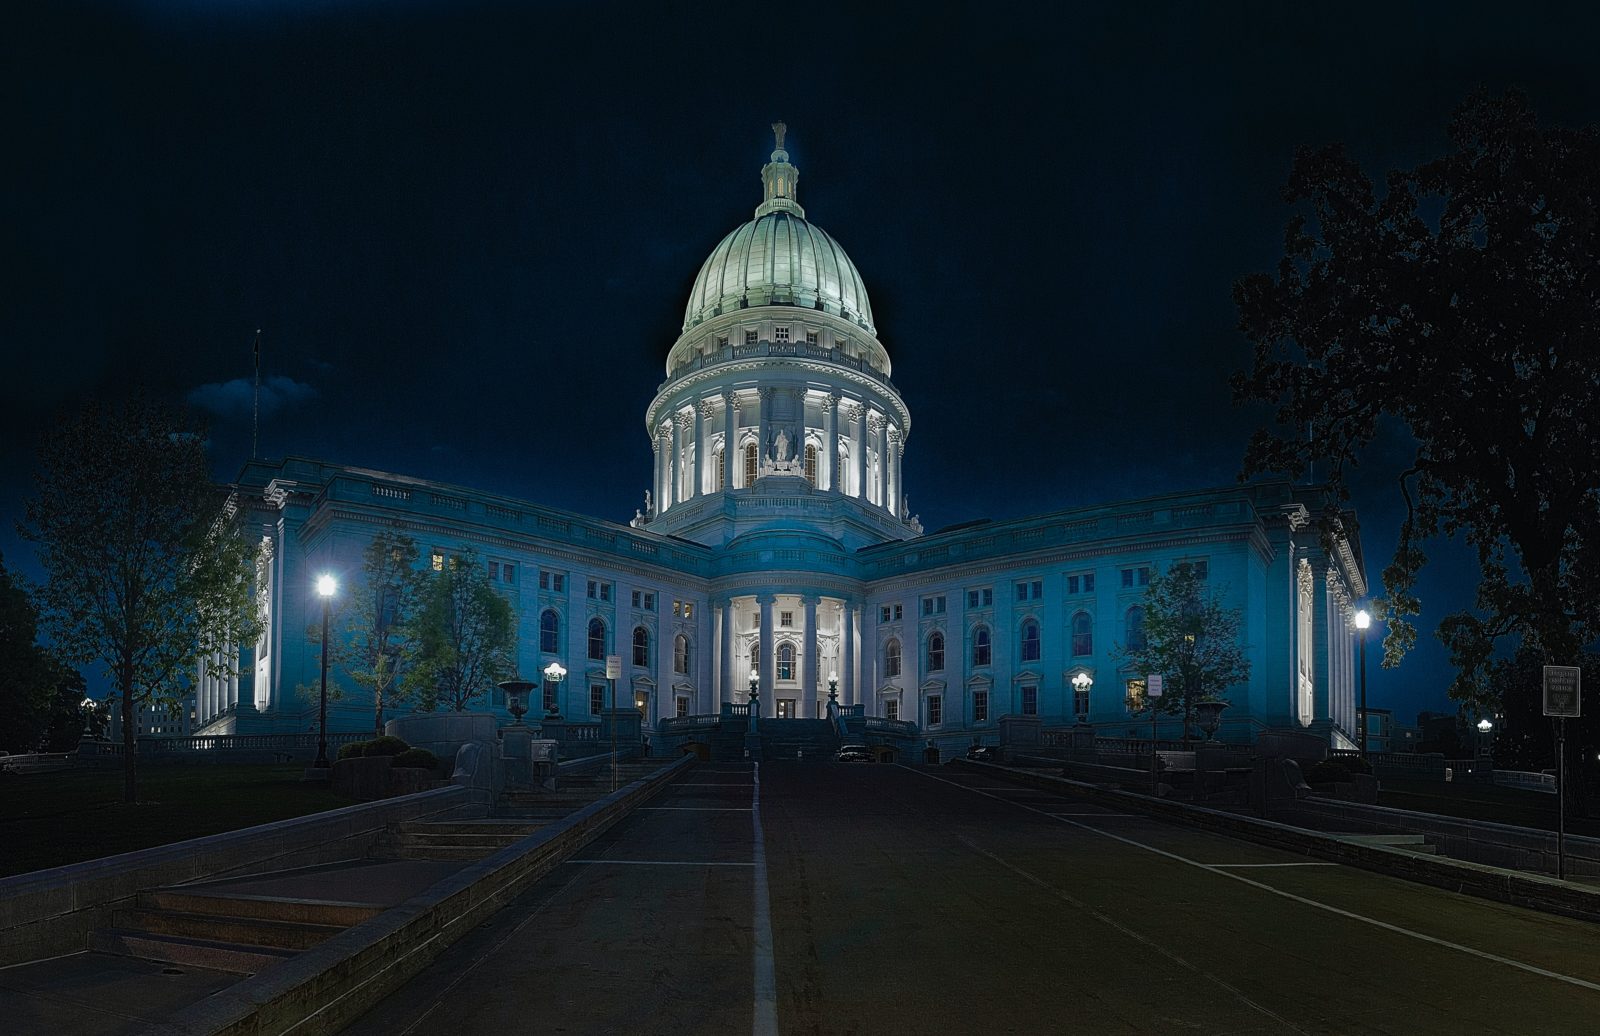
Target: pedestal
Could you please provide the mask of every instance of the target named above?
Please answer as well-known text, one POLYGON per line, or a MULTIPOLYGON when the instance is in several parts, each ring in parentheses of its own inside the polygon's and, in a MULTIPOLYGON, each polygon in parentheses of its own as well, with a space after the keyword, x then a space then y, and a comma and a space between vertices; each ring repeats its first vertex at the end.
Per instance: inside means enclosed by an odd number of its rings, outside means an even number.
POLYGON ((531 728, 518 724, 503 728, 501 735, 501 749, 507 788, 528 788, 533 786, 532 754, 533 732, 531 728))

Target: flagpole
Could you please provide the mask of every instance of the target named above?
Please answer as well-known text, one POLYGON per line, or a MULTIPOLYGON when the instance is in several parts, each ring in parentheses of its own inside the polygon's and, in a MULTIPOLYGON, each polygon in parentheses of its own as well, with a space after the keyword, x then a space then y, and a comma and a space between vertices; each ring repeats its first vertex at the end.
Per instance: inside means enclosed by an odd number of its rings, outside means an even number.
POLYGON ((253 349, 254 357, 254 388, 252 434, 252 460, 258 459, 259 417, 260 362, 261 328, 257 328, 253 349))

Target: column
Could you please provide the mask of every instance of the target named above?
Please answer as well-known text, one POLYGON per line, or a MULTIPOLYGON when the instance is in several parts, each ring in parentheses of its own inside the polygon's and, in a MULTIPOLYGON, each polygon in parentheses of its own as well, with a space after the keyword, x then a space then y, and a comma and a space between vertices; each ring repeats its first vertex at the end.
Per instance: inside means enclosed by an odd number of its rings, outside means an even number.
POLYGON ((726 392, 722 394, 724 424, 723 447, 724 477, 725 483, 721 488, 731 488, 734 484, 735 465, 737 461, 736 439, 739 404, 734 393, 726 392))
POLYGON ((876 473, 869 486, 868 499, 873 504, 883 507, 886 469, 884 423, 882 415, 874 412, 867 416, 868 436, 872 450, 876 454, 878 461, 876 473))
POLYGON ((695 446, 695 473, 693 477, 693 491, 696 496, 704 494, 714 471, 714 459, 711 451, 707 447, 707 429, 714 412, 714 403, 709 400, 702 400, 696 403, 694 411, 693 441, 695 446))
POLYGON ((899 428, 889 423, 886 428, 885 440, 886 450, 885 485, 885 506, 891 515, 899 515, 900 474, 900 457, 901 445, 899 428))
POLYGON ((819 659, 817 633, 817 614, 818 598, 812 594, 803 597, 805 621, 804 657, 803 661, 804 671, 802 686, 808 695, 806 708, 802 714, 810 714, 812 718, 820 718, 824 713, 814 712, 820 691, 825 687, 825 681, 819 678, 819 659))
POLYGON ((737 637, 736 606, 733 598, 728 598, 724 605, 723 640, 722 647, 724 681, 719 692, 721 701, 732 702, 736 701, 736 693, 744 687, 746 674, 742 671, 737 659, 737 637))
POLYGON ((658 434, 660 446, 660 483, 658 487, 657 506, 658 513, 666 511, 672 505, 672 479, 671 472, 672 460, 671 421, 670 417, 661 424, 658 434))
POLYGON ((855 603, 847 598, 841 611, 842 668, 841 681, 845 701, 849 704, 860 704, 859 684, 856 669, 855 603))
POLYGON ((865 499, 867 491, 867 444, 866 421, 867 412, 864 404, 857 404, 852 415, 852 447, 854 452, 853 465, 855 469, 858 490, 854 495, 865 499))
POLYGON ((652 436, 653 470, 653 476, 650 506, 647 510, 646 519, 650 518, 654 512, 659 512, 662 508, 663 501, 661 496, 662 476, 662 454, 660 438, 658 434, 652 436))
POLYGON ((775 660, 773 647, 775 595, 763 594, 757 598, 760 607, 759 658, 761 708, 763 716, 776 716, 775 693, 775 660))
POLYGON ((681 414, 674 412, 670 420, 673 442, 671 469, 669 480, 672 502, 676 504, 687 499, 683 483, 684 446, 686 437, 685 432, 685 422, 681 414))
POLYGON ((759 471, 766 457, 770 432, 770 419, 772 408, 773 389, 769 387, 763 387, 758 390, 758 397, 759 401, 757 422, 758 428, 757 472, 759 478, 759 471))
MULTIPOLYGON (((725 604, 717 604, 713 606, 712 622, 713 636, 711 643, 712 656, 710 660, 711 674, 709 685, 718 696, 713 701, 714 705, 725 699, 720 689, 725 686, 726 660, 726 653, 723 647, 727 617, 727 608, 725 604)), ((710 711, 720 712, 720 706, 710 711)))
POLYGON ((825 397, 821 404, 823 419, 823 447, 821 461, 824 473, 823 484, 829 492, 837 493, 839 489, 839 479, 837 418, 840 396, 835 393, 825 397))

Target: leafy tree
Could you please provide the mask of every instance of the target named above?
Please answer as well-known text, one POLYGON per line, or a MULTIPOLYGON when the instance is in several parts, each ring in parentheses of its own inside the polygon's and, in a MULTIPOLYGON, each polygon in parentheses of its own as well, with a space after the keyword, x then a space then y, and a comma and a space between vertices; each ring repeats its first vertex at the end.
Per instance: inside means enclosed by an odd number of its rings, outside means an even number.
POLYGON ((1165 693, 1159 699, 1147 699, 1147 705, 1162 713, 1184 713, 1184 738, 1189 738, 1195 702, 1206 700, 1226 700, 1229 687, 1248 680, 1252 666, 1240 641, 1242 618, 1240 610, 1223 606, 1220 592, 1208 592, 1207 580, 1189 563, 1178 563, 1165 573, 1153 576, 1143 598, 1142 638, 1116 648, 1113 654, 1138 673, 1163 675, 1165 693))
POLYGON ((444 569, 429 581, 416 630, 420 648, 415 683, 424 710, 442 706, 461 712, 513 672, 514 626, 511 605, 489 585, 484 565, 471 550, 462 556, 450 558, 444 569))
POLYGON ((70 664, 100 662, 110 680, 122 711, 125 800, 137 801, 136 709, 147 702, 176 707, 187 694, 203 657, 215 672, 226 674, 237 662, 237 645, 255 639, 259 627, 251 600, 255 552, 237 530, 223 492, 209 480, 204 439, 179 412, 139 397, 113 407, 90 406, 58 423, 42 442, 36 496, 28 502, 20 532, 35 543, 48 580, 39 595, 46 629, 58 653, 70 664))
MULTIPOLYGON (((351 590, 350 601, 341 618, 345 629, 339 639, 330 645, 330 661, 340 665, 353 681, 373 694, 375 736, 383 733, 385 710, 407 696, 418 673, 415 664, 420 646, 416 630, 428 584, 427 573, 417 570, 418 548, 413 538, 400 532, 385 531, 378 534, 364 551, 364 586, 351 590)), ((320 644, 320 625, 316 635, 320 644)))
POLYGON ((37 608, 24 587, 13 577, 0 557, 0 749, 15 753, 37 751, 49 720, 54 690, 60 679, 60 668, 37 642, 39 615, 37 608))
POLYGON ((1446 616, 1437 630, 1458 669, 1450 694, 1480 708, 1495 697, 1489 676, 1496 646, 1505 638, 1531 646, 1548 662, 1569 660, 1600 631, 1600 353, 1600 129, 1541 129, 1524 96, 1510 92, 1499 98, 1476 94, 1458 109, 1449 127, 1452 152, 1439 159, 1389 173, 1382 194, 1339 146, 1299 152, 1284 195, 1304 211, 1289 222, 1277 275, 1247 275, 1233 289, 1243 329, 1254 342, 1253 366, 1234 377, 1235 399, 1274 404, 1279 430, 1258 432, 1247 449, 1245 474, 1274 470, 1301 474, 1312 461, 1324 461, 1333 500, 1348 500, 1347 478, 1385 417, 1399 419, 1414 439, 1414 451, 1397 484, 1407 509, 1396 552, 1384 571, 1385 667, 1395 666, 1415 642, 1416 580, 1427 559, 1424 541, 1440 533, 1463 536, 1475 549, 1483 573, 1474 609, 1446 616))

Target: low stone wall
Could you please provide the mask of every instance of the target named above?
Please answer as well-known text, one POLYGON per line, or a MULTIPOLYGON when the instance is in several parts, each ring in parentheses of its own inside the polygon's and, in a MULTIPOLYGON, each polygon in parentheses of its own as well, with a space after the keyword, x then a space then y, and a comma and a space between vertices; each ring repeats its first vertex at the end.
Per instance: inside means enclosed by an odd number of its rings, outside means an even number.
POLYGON ((220 878, 359 858, 366 855, 389 824, 471 810, 473 797, 463 788, 444 788, 415 795, 359 805, 16 876, 0 881, 0 967, 86 949, 88 933, 108 921, 111 910, 132 900, 139 890, 208 878, 220 878))
POLYGON ((960 760, 955 765, 997 774, 1019 784, 1047 789, 1127 812, 1137 812, 1282 849, 1494 901, 1591 921, 1600 921, 1600 890, 1548 877, 1382 846, 1343 840, 1329 834, 1184 803, 1150 797, 988 763, 960 760))
POLYGON ((148 1036, 256 1036, 263 1033, 303 1035, 335 1033, 426 966, 455 941, 652 796, 695 760, 687 755, 582 810, 445 879, 405 903, 185 1009, 169 1021, 147 1030, 148 1036))

